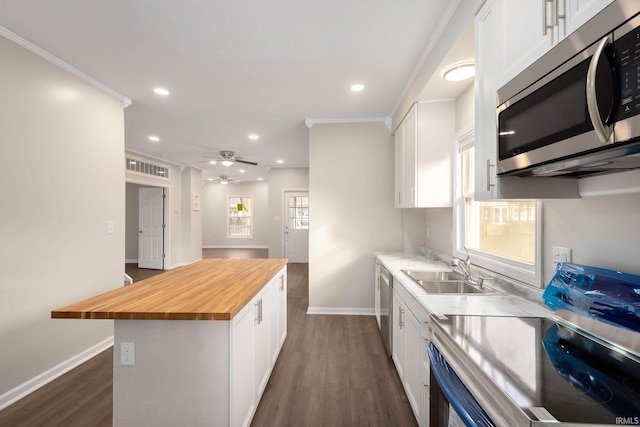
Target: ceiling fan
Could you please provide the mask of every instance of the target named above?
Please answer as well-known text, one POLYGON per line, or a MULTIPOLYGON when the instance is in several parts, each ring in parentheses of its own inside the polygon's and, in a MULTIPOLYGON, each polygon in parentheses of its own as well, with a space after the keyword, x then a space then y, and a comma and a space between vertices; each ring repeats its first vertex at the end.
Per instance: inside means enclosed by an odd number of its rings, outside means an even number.
POLYGON ((223 185, 225 185, 229 183, 234 184, 236 184, 240 182, 240 181, 232 179, 230 179, 228 175, 220 175, 220 177, 219 179, 211 180, 213 182, 218 182, 223 185))
POLYGON ((217 156, 213 156, 203 155, 202 157, 215 160, 216 161, 220 161, 222 165, 226 166, 230 166, 236 163, 240 163, 252 165, 257 165, 256 162, 247 161, 242 159, 242 157, 235 157, 235 152, 227 150, 222 150, 219 157, 217 156))

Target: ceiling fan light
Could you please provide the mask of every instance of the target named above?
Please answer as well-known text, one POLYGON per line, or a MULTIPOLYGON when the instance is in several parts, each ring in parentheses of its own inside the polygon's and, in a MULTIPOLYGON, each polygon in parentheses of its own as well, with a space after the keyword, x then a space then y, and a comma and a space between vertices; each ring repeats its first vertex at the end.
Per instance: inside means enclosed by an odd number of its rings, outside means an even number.
POLYGON ((474 76, 475 74, 475 63, 468 61, 454 64, 450 66, 445 70, 443 74, 443 78, 447 81, 455 82, 464 80, 474 76))
POLYGON ((219 182, 221 183, 219 184, 223 185, 227 185, 229 183, 225 180, 223 180, 219 182))
POLYGON ((229 166, 233 165, 234 162, 230 160, 226 159, 221 161, 221 164, 228 167, 229 166))

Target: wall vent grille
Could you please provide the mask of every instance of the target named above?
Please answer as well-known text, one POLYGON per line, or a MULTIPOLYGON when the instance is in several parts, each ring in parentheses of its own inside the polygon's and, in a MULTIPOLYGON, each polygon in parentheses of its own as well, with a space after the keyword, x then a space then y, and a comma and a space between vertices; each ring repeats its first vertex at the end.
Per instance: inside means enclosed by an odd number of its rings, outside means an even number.
POLYGON ((126 158, 126 168, 127 170, 169 179, 169 169, 165 167, 154 164, 141 161, 136 159, 126 158))

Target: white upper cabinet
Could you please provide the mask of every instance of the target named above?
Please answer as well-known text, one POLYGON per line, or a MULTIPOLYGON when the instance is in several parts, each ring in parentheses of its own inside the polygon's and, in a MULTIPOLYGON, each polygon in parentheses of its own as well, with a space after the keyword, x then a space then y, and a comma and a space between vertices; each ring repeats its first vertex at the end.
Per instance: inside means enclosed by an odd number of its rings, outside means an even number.
POLYGON ((455 101, 425 101, 413 104, 409 112, 397 129, 395 135, 395 163, 396 171, 395 175, 396 183, 395 206, 403 208, 416 207, 452 207, 452 166, 453 138, 455 122, 455 101))
POLYGON ((475 32, 474 36, 476 65, 475 86, 475 175, 475 183, 474 196, 476 200, 485 200, 492 199, 497 197, 495 180, 496 168, 496 81, 495 75, 497 67, 495 60, 499 44, 495 43, 496 38, 494 21, 495 17, 494 5, 498 2, 487 1, 478 12, 475 18, 475 32))
POLYGON ((603 9, 615 0, 565 0, 567 9, 566 12, 566 25, 564 31, 563 38, 572 33, 603 9))
POLYGON ((498 72, 496 76, 496 86, 499 88, 525 69, 555 45, 582 25, 614 0, 493 0, 493 6, 497 35, 497 46, 501 46, 501 52, 496 52, 499 65, 498 72))
POLYGON ((551 25, 553 20, 550 14, 550 3, 543 0, 528 0, 524 1, 494 0, 492 7, 492 19, 495 24, 496 37, 494 54, 500 66, 496 68, 496 88, 500 87, 514 77, 550 49, 558 40, 558 25, 551 25))

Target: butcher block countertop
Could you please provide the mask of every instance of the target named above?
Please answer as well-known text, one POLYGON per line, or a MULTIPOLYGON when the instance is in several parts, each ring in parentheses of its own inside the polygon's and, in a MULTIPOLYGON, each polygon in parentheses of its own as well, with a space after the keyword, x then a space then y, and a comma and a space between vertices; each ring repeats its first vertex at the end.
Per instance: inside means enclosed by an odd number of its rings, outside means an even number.
POLYGON ((141 281, 52 311, 51 318, 102 319, 177 320, 229 320, 233 318, 287 263, 287 259, 205 259, 193 264, 175 269, 141 281))

